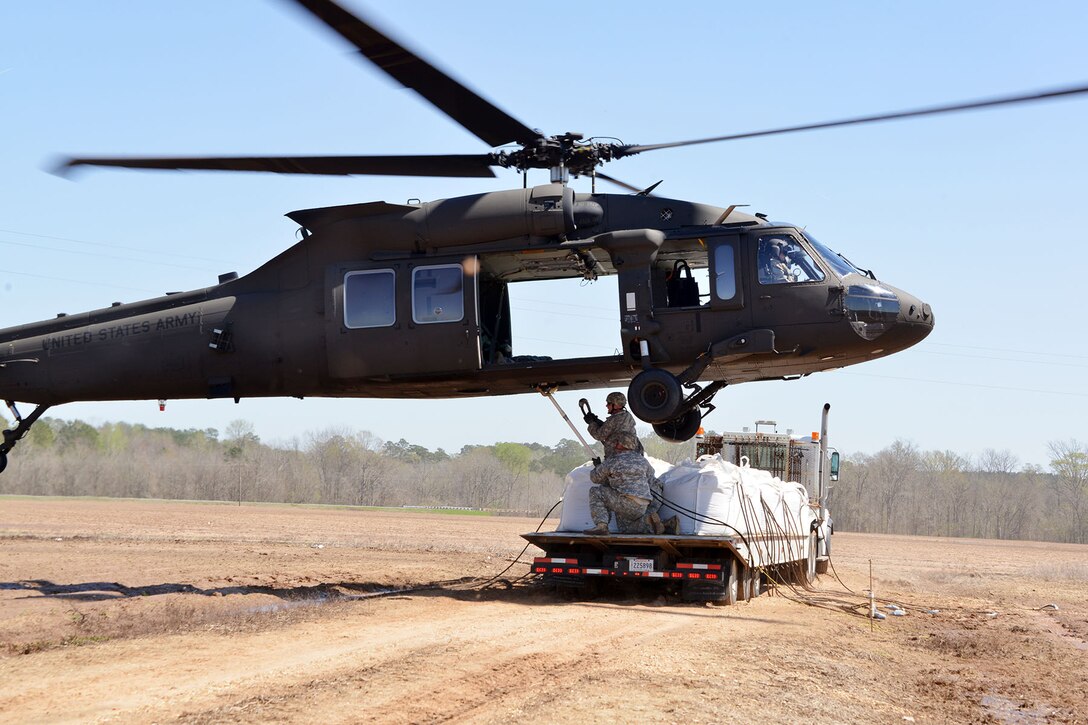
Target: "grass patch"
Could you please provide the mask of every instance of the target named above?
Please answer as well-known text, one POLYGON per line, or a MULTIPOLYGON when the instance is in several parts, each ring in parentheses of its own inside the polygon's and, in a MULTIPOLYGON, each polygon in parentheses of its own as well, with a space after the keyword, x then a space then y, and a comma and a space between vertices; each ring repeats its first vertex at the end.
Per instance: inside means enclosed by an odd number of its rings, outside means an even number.
POLYGON ((10 655, 27 655, 63 647, 76 647, 89 645, 107 641, 112 638, 105 635, 69 635, 57 641, 39 640, 27 643, 9 643, 4 646, 10 655))
POLYGON ((1040 578, 1046 581, 1088 581, 1088 562, 1057 562, 1053 563, 1038 565, 1037 572, 1040 578))

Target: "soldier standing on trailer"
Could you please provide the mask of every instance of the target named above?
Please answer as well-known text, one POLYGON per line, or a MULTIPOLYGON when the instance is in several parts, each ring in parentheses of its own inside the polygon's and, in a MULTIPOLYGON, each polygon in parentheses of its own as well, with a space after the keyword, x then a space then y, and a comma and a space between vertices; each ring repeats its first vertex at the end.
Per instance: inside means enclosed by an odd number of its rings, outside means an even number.
POLYGON ((633 433, 621 432, 610 437, 615 452, 592 470, 590 480, 597 485, 591 487, 589 494, 590 511, 595 525, 582 533, 593 535, 607 535, 609 531, 609 520, 614 513, 619 533, 649 533, 645 518, 651 499, 651 492, 646 459, 636 448, 640 442, 633 433))
POLYGON ((595 439, 602 442, 605 460, 609 458, 615 453, 614 437, 621 432, 633 436, 637 445, 632 449, 641 454, 645 451, 636 434, 636 423, 634 417, 625 409, 626 403, 626 397, 621 392, 615 391, 608 394, 606 398, 606 406, 609 416, 607 420, 603 421, 593 413, 588 413, 584 416, 584 420, 587 424, 589 434, 595 439))

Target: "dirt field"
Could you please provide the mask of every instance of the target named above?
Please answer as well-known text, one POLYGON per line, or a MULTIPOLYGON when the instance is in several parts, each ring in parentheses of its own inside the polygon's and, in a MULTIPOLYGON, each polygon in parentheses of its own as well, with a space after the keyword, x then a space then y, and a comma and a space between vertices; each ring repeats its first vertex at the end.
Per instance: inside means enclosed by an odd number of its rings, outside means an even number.
MULTIPOLYGON (((850 608, 863 602, 826 575, 806 604, 782 592, 729 608, 687 604, 653 593, 611 593, 590 601, 567 600, 527 579, 482 589, 457 580, 497 575, 517 556, 536 520, 245 505, 0 498, 0 722, 437 722, 882 722, 1088 722, 1088 547, 1031 543, 836 534, 833 563, 847 587, 866 590, 871 559, 878 596, 906 607, 909 615, 873 624, 850 608)), ((519 563, 503 577, 513 581, 528 570, 519 563)))

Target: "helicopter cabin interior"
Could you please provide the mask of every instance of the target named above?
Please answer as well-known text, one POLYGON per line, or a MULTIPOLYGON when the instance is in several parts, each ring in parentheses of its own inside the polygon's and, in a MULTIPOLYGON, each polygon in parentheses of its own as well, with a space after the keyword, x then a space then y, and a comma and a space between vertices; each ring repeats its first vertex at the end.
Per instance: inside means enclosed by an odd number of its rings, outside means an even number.
MULTIPOLYGON (((824 280, 825 273, 792 230, 750 229, 751 224, 704 227, 664 241, 646 264, 613 265, 615 252, 585 241, 571 241, 556 245, 429 258, 424 263, 402 259, 338 267, 329 288, 343 290, 332 306, 341 312, 334 324, 361 344, 340 345, 330 340, 329 360, 336 377, 481 371, 514 365, 539 365, 576 359, 590 366, 593 361, 637 363, 644 351, 639 324, 652 319, 657 326, 655 363, 663 348, 680 358, 691 358, 705 348, 708 333, 717 340, 747 331, 752 320, 745 303, 746 285, 797 285, 824 280), (536 341, 519 340, 511 301, 518 293, 560 279, 575 285, 591 282, 616 285, 611 300, 616 344, 611 355, 569 355, 554 357, 536 341), (729 310, 729 315, 706 315, 729 310), (412 354, 426 348, 427 355, 412 354)), ((572 309, 570 297, 557 300, 572 309)), ((597 349, 612 345, 606 340, 597 349)))

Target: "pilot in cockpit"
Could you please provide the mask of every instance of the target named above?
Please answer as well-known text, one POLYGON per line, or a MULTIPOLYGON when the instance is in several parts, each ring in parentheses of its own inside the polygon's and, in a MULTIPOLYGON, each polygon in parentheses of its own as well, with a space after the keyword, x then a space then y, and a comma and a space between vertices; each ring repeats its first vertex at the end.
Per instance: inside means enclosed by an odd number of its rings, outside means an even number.
POLYGON ((760 262, 759 271, 759 276, 761 284, 770 284, 791 283, 796 281, 796 277, 792 271, 790 262, 786 255, 786 241, 775 238, 760 240, 759 257, 760 262))

